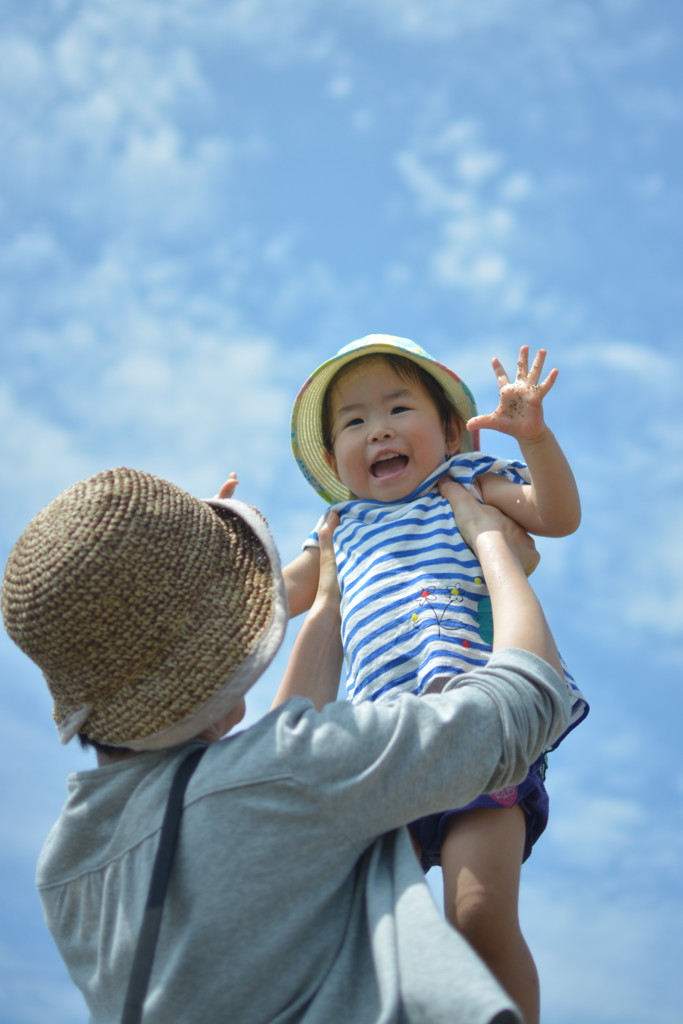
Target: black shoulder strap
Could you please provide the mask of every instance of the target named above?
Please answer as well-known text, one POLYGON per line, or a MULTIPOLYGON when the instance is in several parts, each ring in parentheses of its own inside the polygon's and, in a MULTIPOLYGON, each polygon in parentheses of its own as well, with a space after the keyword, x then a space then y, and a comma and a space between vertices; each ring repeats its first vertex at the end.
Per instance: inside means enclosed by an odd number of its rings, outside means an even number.
POLYGON ((185 789, 200 759, 207 748, 199 747, 192 751, 180 764, 172 782, 153 868, 150 886, 134 957, 120 1024, 139 1024, 142 1018, 142 1010, 147 991, 160 926, 164 900, 178 836, 185 789))

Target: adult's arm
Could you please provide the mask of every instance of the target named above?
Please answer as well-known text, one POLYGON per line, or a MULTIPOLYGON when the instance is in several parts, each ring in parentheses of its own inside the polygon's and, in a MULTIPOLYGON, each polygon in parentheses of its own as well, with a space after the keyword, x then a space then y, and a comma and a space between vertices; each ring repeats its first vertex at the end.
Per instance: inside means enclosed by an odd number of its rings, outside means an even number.
POLYGON ((454 678, 442 693, 419 696, 403 695, 389 704, 334 702, 316 712, 308 701, 291 701, 279 708, 275 742, 293 777, 318 800, 320 815, 331 837, 336 834, 362 848, 379 835, 429 813, 465 805, 481 793, 494 792, 522 781, 530 764, 568 728, 572 700, 562 677, 544 660, 524 650, 506 649, 494 652, 488 663, 454 678))
POLYGON ((533 545, 533 541, 517 523, 494 507, 480 503, 459 484, 447 476, 439 482, 439 490, 451 505, 459 531, 480 562, 491 600, 493 617, 493 651, 511 647, 528 651, 542 658, 561 674, 562 670, 559 654, 541 606, 529 582, 523 566, 528 560, 529 545, 533 545))

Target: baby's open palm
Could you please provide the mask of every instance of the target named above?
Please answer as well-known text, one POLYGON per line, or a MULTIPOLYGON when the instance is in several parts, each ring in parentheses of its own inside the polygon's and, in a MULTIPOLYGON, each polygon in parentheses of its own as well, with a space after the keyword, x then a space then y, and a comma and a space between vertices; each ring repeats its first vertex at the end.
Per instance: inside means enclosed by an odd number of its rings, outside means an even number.
POLYGON ((468 430, 483 429, 493 429, 510 435, 519 440, 534 440, 544 429, 543 399, 555 383, 558 373, 554 368, 543 381, 539 383, 547 351, 543 349, 538 351, 530 368, 528 364, 529 346, 521 346, 515 380, 511 382, 500 361, 494 357, 492 363, 499 389, 499 404, 494 412, 473 417, 466 425, 468 430))

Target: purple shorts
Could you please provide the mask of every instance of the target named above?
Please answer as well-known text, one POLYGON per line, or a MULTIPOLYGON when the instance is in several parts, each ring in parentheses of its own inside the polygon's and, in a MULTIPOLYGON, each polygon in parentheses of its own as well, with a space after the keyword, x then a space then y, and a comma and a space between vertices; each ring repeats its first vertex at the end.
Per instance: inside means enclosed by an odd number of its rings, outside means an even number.
POLYGON ((495 808, 507 808, 519 804, 524 813, 526 822, 526 835, 523 860, 528 858, 534 844, 546 827, 549 813, 549 799, 544 783, 547 764, 545 754, 532 765, 525 779, 519 785, 508 787, 498 792, 480 796, 464 807, 458 809, 432 814, 409 824, 410 832, 422 849, 421 863, 425 873, 431 867, 440 865, 440 849, 448 827, 453 818, 464 811, 480 807, 495 808))

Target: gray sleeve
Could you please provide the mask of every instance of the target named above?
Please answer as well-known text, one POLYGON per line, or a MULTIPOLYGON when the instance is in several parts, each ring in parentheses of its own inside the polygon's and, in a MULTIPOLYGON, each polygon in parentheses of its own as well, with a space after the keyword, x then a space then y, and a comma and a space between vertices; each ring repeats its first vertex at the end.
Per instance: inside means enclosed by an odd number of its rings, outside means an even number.
POLYGON ((408 694, 386 705, 336 703, 317 713, 308 705, 299 704, 300 715, 281 718, 279 743, 289 747, 289 758, 296 780, 315 789, 348 838, 361 843, 424 815, 452 807, 463 806, 479 795, 523 780, 529 766, 568 725, 571 701, 564 682, 545 661, 520 649, 495 652, 486 665, 457 677, 443 693, 416 698, 408 694))

